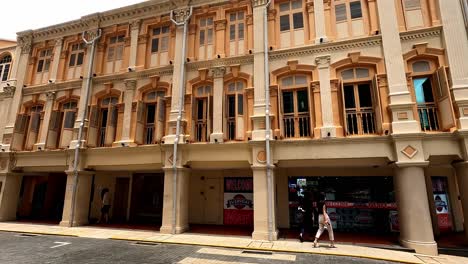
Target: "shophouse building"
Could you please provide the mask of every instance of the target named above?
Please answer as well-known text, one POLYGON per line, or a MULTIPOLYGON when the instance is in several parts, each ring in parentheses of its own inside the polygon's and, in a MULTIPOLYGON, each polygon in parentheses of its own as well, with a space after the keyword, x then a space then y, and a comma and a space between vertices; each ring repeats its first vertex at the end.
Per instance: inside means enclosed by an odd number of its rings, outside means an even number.
POLYGON ((193 224, 245 226, 252 229, 252 239, 272 240, 296 226, 295 208, 302 203, 311 213, 319 192, 326 194, 334 227, 339 232, 365 232, 379 235, 399 232, 400 243, 421 253, 437 254, 436 237, 446 232, 468 232, 468 129, 468 53, 466 1, 452 0, 172 0, 155 0, 87 16, 57 25, 18 33, 18 43, 13 49, 0 47, 0 221, 26 219, 55 221, 61 225, 85 225, 99 219, 103 189, 108 189, 111 199, 111 218, 113 222, 147 223, 160 226, 160 233, 185 233, 193 224), (75 157, 81 122, 84 126, 81 149, 75 157), (94 49, 82 40, 82 33, 88 40, 100 34, 94 49), (94 65, 90 73, 87 68, 92 60, 94 65))

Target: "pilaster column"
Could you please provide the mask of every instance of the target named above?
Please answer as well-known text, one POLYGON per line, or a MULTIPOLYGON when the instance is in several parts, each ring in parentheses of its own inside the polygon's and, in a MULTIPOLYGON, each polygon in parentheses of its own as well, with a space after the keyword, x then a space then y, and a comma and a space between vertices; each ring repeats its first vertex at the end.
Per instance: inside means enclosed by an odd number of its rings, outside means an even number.
POLYGON ((315 61, 318 69, 319 80, 320 84, 320 100, 322 108, 322 114, 323 126, 321 130, 321 138, 336 137, 336 129, 334 125, 333 116, 333 110, 331 89, 330 80, 330 55, 323 56, 317 57, 315 61))
POLYGON ((137 81, 134 79, 126 79, 125 82, 126 89, 124 95, 124 111, 123 124, 121 141, 119 143, 124 146, 135 145, 134 140, 130 139, 130 134, 132 123, 132 106, 136 88, 137 81))
MULTIPOLYGON (((0 173, 0 182, 2 182, 2 186, 0 192, 0 221, 9 221, 16 220, 17 207, 18 203, 20 190, 22 181, 22 175, 15 173, 0 173)), ((4 156, 1 161, 3 164, 5 161, 8 167, 8 161, 4 160, 9 158, 4 156)))
POLYGON ((55 44, 54 50, 53 54, 54 54, 52 62, 50 74, 48 79, 55 83, 57 77, 58 69, 60 61, 60 57, 62 52, 63 44, 63 38, 58 38, 60 39, 56 39, 55 44))
POLYGON ((276 218, 276 205, 275 176, 275 168, 270 168, 271 186, 271 190, 268 189, 268 179, 266 163, 266 157, 265 146, 260 143, 252 146, 253 163, 252 167, 253 175, 253 184, 254 188, 253 192, 254 200, 254 230, 252 234, 252 239, 257 240, 277 240, 278 236, 278 232, 276 218))
POLYGON ((309 15, 308 24, 309 22, 309 31, 310 33, 308 37, 309 41, 309 43, 313 43, 315 40, 315 36, 317 36, 315 25, 315 19, 314 2, 307 2, 306 5, 307 11, 309 15))
POLYGON ((268 51, 265 50, 264 43, 266 41, 263 32, 268 32, 268 28, 265 28, 265 20, 267 5, 267 0, 252 0, 253 10, 253 31, 255 36, 254 43, 254 106, 252 118, 253 122, 252 140, 265 140, 265 130, 266 126, 265 121, 265 110, 266 106, 265 93, 265 56, 268 56, 268 51))
POLYGON ((416 113, 412 112, 414 103, 412 100, 407 83, 405 71, 405 67, 402 54, 402 49, 394 1, 382 0, 377 0, 378 6, 378 12, 380 20, 380 26, 382 34, 383 50, 385 59, 385 64, 387 73, 390 102, 389 106, 392 112, 393 118, 392 128, 393 134, 408 133, 415 133, 420 132, 420 125, 418 121, 418 117, 415 117, 416 113))
MULTIPOLYGON (((189 215, 189 185, 190 169, 180 167, 177 170, 177 180, 176 211, 175 233, 178 234, 185 232, 189 229, 188 219, 189 215)), ((165 174, 164 179, 164 187, 163 208, 162 225, 159 232, 166 234, 171 234, 173 225, 173 197, 174 199, 173 190, 174 169, 170 167, 165 167, 164 170, 165 174)))
MULTIPOLYGON (((185 132, 183 128, 186 123, 186 119, 184 107, 184 97, 180 102, 180 89, 183 89, 182 93, 185 95, 185 78, 186 70, 184 67, 184 62, 187 56, 187 49, 184 54, 182 51, 183 42, 187 42, 188 28, 187 24, 187 35, 184 35, 184 25, 176 26, 176 32, 174 52, 174 57, 172 86, 171 107, 168 124, 169 126, 169 135, 164 137, 165 144, 173 144, 175 139, 177 119, 179 110, 179 107, 182 107, 181 124, 181 131, 179 139, 179 144, 185 144, 184 136, 185 132)), ((174 19, 179 23, 183 23, 190 14, 190 8, 185 7, 174 11, 174 19)))
POLYGON ((39 142, 34 145, 34 150, 45 150, 45 145, 49 128, 49 124, 51 115, 53 108, 55 97, 55 92, 47 92, 46 95, 47 99, 44 110, 44 116, 41 128, 39 142))
MULTIPOLYGON (((78 171, 78 182, 75 203, 75 209, 74 218, 72 226, 80 226, 88 224, 88 214, 92 181, 92 176, 95 172, 83 171, 78 171)), ((74 180, 74 174, 72 170, 70 171, 66 171, 67 175, 66 191, 65 192, 64 204, 62 220, 60 223, 60 226, 69 226, 70 220, 70 215, 72 206, 72 196, 74 180)))
POLYGON ((370 29, 372 34, 376 33, 378 30, 378 18, 377 9, 376 0, 368 0, 369 10, 370 29))
POLYGON ((224 82, 223 78, 226 71, 226 67, 216 67, 211 70, 214 79, 213 96, 213 132, 210 136, 210 143, 218 143, 223 142, 224 138, 223 129, 223 123, 224 109, 223 105, 224 97, 223 93, 224 87, 224 82))
POLYGON ((455 162, 454 167, 456 171, 457 180, 459 192, 461 202, 463 211, 464 223, 464 229, 465 239, 468 240, 468 220, 467 222, 468 216, 468 164, 467 160, 462 162, 456 163, 455 162))
POLYGON ((13 89, 14 93, 11 103, 10 110, 8 114, 2 142, 3 144, 3 148, 5 151, 9 151, 12 138, 13 134, 14 125, 16 120, 16 116, 20 109, 21 102, 22 96, 22 89, 24 84, 24 80, 26 73, 32 45, 32 31, 29 31, 18 37, 18 46, 17 50, 20 54, 15 60, 13 67, 12 77, 10 82, 14 85, 11 85, 18 89, 13 89))
MULTIPOLYGON (((69 148, 71 149, 75 149, 77 145, 77 141, 78 133, 81 122, 84 122, 84 128, 87 129, 89 124, 88 123, 88 117, 84 116, 85 114, 85 110, 88 106, 89 102, 86 102, 87 92, 88 88, 86 84, 86 79, 91 77, 90 88, 89 86, 90 91, 89 95, 92 96, 93 92, 93 83, 92 79, 93 77, 91 71, 91 76, 88 70, 85 70, 83 76, 84 77, 81 85, 80 94, 80 99, 78 103, 77 115, 75 121, 74 128, 73 139, 70 143, 69 148)), ((90 50, 91 52, 91 47, 87 45, 87 52, 85 52, 85 56, 83 68, 88 69, 88 65, 92 60, 96 59, 98 52, 96 52, 93 59, 90 50)), ((92 30, 86 31, 86 35, 93 36, 97 35, 98 28, 92 30)), ((85 146, 86 136, 84 136, 82 140, 82 146, 85 146)), ((98 43, 96 43, 96 51, 97 51, 98 47, 98 43)), ((96 67, 96 64, 93 65, 96 67)), ((86 135, 86 133, 83 134, 86 135)))
POLYGON ((326 35, 326 26, 325 15, 324 4, 323 0, 314 0, 315 18, 315 23, 316 37, 315 42, 318 43, 326 42, 328 39, 326 35))
POLYGON ((227 23, 227 19, 224 19, 220 20, 216 20, 214 21, 215 31, 215 38, 216 42, 215 43, 216 51, 216 56, 220 56, 220 58, 221 58, 225 57, 227 52, 225 49, 225 45, 226 39, 225 35, 227 23))
MULTIPOLYGON (((14 94, 16 89, 15 85, 16 81, 9 81, 7 82, 11 85, 3 87, 3 92, 0 93, 0 100, 1 116, 8 116, 11 109, 11 106, 12 98, 14 94)), ((0 146, 1 148, 4 133, 7 120, 5 119, 0 119, 0 146)))
POLYGON ((414 164, 398 164, 396 169, 395 167, 394 185, 396 200, 398 208, 399 223, 400 229, 400 243, 404 246, 410 248, 415 249, 416 253, 431 255, 438 255, 437 245, 434 239, 428 200, 423 164, 418 165, 414 164))
POLYGON ((451 89, 453 92, 455 105, 458 107, 460 115, 459 124, 459 128, 463 130, 468 130, 468 63, 466 59, 468 56, 468 38, 463 16, 461 2, 459 1, 443 1, 439 0, 439 6, 443 29, 443 35, 447 57, 449 64, 452 83, 451 89))
POLYGON ((137 52, 138 48, 138 40, 141 22, 141 20, 133 20, 130 24, 131 31, 130 34, 130 50, 129 67, 133 70, 137 69, 136 68, 137 52))

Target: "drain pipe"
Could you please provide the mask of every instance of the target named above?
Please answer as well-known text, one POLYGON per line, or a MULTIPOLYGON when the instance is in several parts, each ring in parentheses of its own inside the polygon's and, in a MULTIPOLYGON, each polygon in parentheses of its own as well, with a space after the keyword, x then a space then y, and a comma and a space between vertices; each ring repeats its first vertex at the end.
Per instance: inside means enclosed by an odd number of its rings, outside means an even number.
POLYGON ((266 163, 267 185, 267 189, 268 205, 268 235, 269 241, 273 241, 272 231, 273 233, 273 200, 271 166, 271 162, 270 141, 271 137, 270 124, 270 93, 269 89, 270 84, 269 75, 269 62, 268 39, 268 8, 272 0, 268 0, 265 7, 264 12, 264 50, 265 54, 264 59, 264 68, 265 72, 264 76, 265 88, 265 112, 266 132, 265 136, 266 152, 266 163))
POLYGON ((177 164, 178 144, 180 135, 180 125, 182 117, 182 109, 184 104, 185 84, 185 67, 186 45, 187 35, 188 21, 192 14, 193 9, 190 5, 190 10, 188 15, 183 22, 178 22, 174 20, 173 15, 174 11, 171 12, 170 17, 171 21, 177 26, 184 25, 183 33, 183 37, 181 57, 180 78, 181 78, 180 83, 179 92, 180 90, 179 99, 179 106, 176 125, 176 133, 174 142, 173 153, 173 195, 172 228, 172 234, 176 234, 176 223, 177 195, 177 179, 178 175, 177 164))
POLYGON ((94 38, 88 41, 85 36, 85 32, 82 33, 82 38, 86 45, 91 45, 90 60, 88 67, 88 74, 86 80, 86 87, 85 85, 86 92, 84 112, 80 125, 78 133, 78 138, 77 143, 75 149, 74 161, 73 166, 73 175, 74 173, 73 185, 71 203, 71 210, 70 214, 69 227, 73 227, 75 208, 76 195, 78 182, 78 174, 79 154, 81 147, 83 132, 86 119, 88 112, 88 104, 90 92, 90 88, 94 61, 95 45, 96 41, 101 37, 101 29, 98 29, 97 35, 92 37, 94 38))

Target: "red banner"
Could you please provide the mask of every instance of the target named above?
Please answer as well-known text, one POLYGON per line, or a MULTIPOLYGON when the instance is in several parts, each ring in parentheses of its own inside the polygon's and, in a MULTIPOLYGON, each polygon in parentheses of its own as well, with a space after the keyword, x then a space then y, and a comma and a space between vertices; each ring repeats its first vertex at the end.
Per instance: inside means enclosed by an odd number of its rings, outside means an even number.
MULTIPOLYGON (((340 208, 361 209, 376 209, 393 210, 397 210, 397 206, 396 203, 381 203, 377 202, 357 203, 353 202, 337 201, 326 201, 325 203, 328 208, 340 208)), ((297 207, 297 205, 291 204, 290 208, 291 207, 297 207)), ((316 203, 314 201, 313 206, 316 206, 316 203)))
POLYGON ((227 225, 244 225, 251 226, 253 223, 253 215, 254 211, 252 210, 224 210, 224 224, 227 225))

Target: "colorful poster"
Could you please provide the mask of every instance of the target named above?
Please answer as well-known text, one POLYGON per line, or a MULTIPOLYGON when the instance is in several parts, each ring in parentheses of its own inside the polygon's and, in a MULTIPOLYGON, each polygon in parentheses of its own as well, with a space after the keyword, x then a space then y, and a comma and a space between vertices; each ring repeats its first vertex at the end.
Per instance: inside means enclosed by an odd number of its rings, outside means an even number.
POLYGON ((399 232, 399 227, 398 212, 396 211, 389 211, 389 217, 390 231, 393 232, 399 232))
POLYGON ((445 231, 450 231, 452 226, 449 215, 447 196, 446 194, 434 194, 434 199, 436 212, 438 220, 438 224, 440 231, 444 232, 445 231))
POLYGON ((224 225, 244 225, 253 226, 253 178, 243 177, 230 177, 224 179, 224 225))

